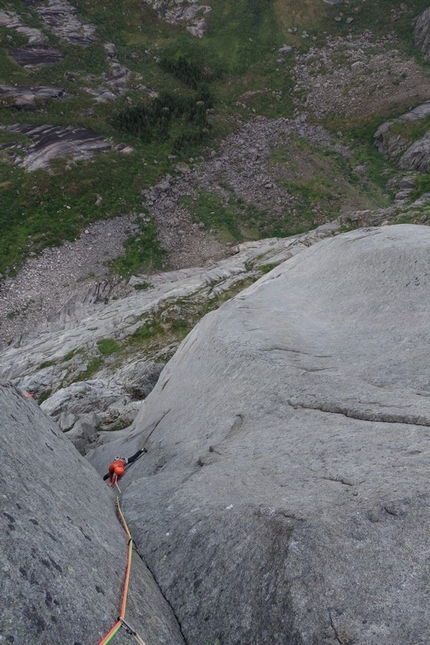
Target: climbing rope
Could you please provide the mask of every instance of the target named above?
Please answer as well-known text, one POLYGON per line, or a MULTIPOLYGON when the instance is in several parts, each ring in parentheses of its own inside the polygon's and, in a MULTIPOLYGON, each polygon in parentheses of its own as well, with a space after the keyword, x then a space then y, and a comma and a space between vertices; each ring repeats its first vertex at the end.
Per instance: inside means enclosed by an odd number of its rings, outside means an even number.
POLYGON ((100 642, 99 645, 106 645, 110 642, 121 627, 125 627, 126 632, 133 636, 139 645, 147 645, 132 627, 126 622, 125 618, 127 599, 128 594, 131 568, 133 547, 134 542, 123 514, 118 496, 116 500, 117 511, 122 525, 127 535, 128 539, 127 559, 124 583, 120 614, 117 621, 110 630, 100 642))

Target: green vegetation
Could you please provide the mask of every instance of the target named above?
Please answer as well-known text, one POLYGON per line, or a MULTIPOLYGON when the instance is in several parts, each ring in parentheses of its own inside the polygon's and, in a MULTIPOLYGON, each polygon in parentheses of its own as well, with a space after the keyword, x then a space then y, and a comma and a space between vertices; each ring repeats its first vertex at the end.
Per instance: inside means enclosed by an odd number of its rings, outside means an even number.
POLYGON ((342 176, 347 177, 351 182, 361 186, 370 199, 374 199, 376 203, 382 206, 388 205, 386 195, 386 185, 389 174, 394 172, 393 165, 378 152, 374 142, 374 135, 379 126, 385 121, 399 116, 398 111, 384 116, 380 115, 365 116, 357 119, 349 120, 341 116, 336 116, 324 120, 323 125, 336 136, 339 131, 343 134, 342 143, 347 144, 352 151, 352 155, 348 161, 348 166, 344 161, 342 176), (364 177, 352 172, 354 167, 362 165, 366 168, 364 177))
POLYGON ((74 379, 76 381, 85 381, 90 379, 100 370, 103 365, 103 360, 101 356, 97 356, 92 359, 88 362, 86 369, 78 374, 74 379))
POLYGON ((38 404, 40 405, 51 396, 52 392, 52 389, 48 389, 44 391, 37 400, 38 404))
MULTIPOLYGON (((347 25, 345 21, 336 23, 337 33, 341 35, 347 35, 348 33, 359 34, 366 30, 370 30, 374 34, 378 36, 385 36, 389 33, 394 33, 398 40, 398 44, 407 52, 415 56, 420 56, 413 44, 413 33, 412 24, 415 17, 428 8, 428 0, 412 0, 408 3, 396 2, 389 0, 380 0, 376 2, 369 0, 350 0, 348 6, 348 14, 353 18, 353 22, 347 25)), ((320 27, 330 33, 333 29, 333 19, 339 12, 339 6, 332 6, 320 23, 320 27)))
POLYGON ((109 338, 107 339, 101 339, 97 341, 97 347, 100 353, 104 356, 109 356, 116 353, 120 351, 120 345, 113 339, 109 338))
MULTIPOLYGON (((209 228, 215 229, 220 237, 227 242, 238 242, 246 240, 254 240, 262 237, 294 235, 307 230, 317 225, 313 211, 310 206, 311 198, 306 203, 303 195, 301 202, 299 198, 293 207, 288 207, 280 212, 258 209, 235 196, 232 190, 225 183, 223 187, 227 194, 224 198, 217 194, 204 190, 200 191, 196 199, 187 196, 182 198, 182 202, 190 212, 195 222, 204 224, 209 228)), ((306 195, 307 189, 304 181, 301 185, 286 182, 287 188, 297 195, 301 194, 306 195)), ((314 180, 314 195, 319 197, 324 189, 319 187, 320 178, 314 180)))
POLYGON ((411 143, 416 141, 423 137, 430 129, 430 116, 416 121, 399 120, 390 126, 390 131, 399 135, 411 143))
POLYGON ((271 271, 277 266, 278 266, 278 263, 268 263, 264 265, 261 265, 259 268, 261 272, 263 275, 270 272, 271 271))
MULTIPOLYGON (((155 356, 162 350, 166 361, 173 354, 177 346, 205 314, 216 309, 229 299, 253 283, 259 276, 239 280, 229 289, 223 293, 215 294, 205 289, 184 298, 166 300, 156 312, 142 314, 140 324, 133 333, 125 338, 116 340, 112 338, 99 339, 92 350, 76 350, 70 359, 70 353, 64 357, 63 361, 70 360, 76 355, 79 359, 75 365, 71 363, 60 387, 66 387, 69 383, 88 380, 92 378, 103 368, 114 369, 129 357, 138 354, 149 359, 155 356), (82 359, 87 364, 82 371, 82 359)), ((265 274, 264 268, 259 268, 256 273, 265 274)))
POLYGON ((151 287, 150 283, 144 281, 140 283, 135 283, 133 286, 134 289, 139 291, 144 290, 145 290, 151 287))
POLYGON ((67 362, 69 361, 77 354, 77 350, 73 350, 69 352, 62 358, 63 362, 67 362))
MULTIPOLYGON (((195 38, 181 26, 168 24, 146 3, 133 0, 73 0, 84 19, 96 25, 97 41, 86 48, 68 44, 49 30, 31 3, 9 0, 6 8, 17 12, 24 23, 44 31, 47 45, 62 50, 64 59, 51 66, 28 70, 21 67, 10 57, 10 50, 27 44, 27 38, 13 29, 0 28, 0 84, 23 86, 51 85, 63 88, 69 98, 38 103, 33 111, 14 110, 9 99, 0 100, 0 124, 7 126, 17 123, 67 125, 89 128, 109 139, 113 145, 123 143, 133 148, 131 154, 122 154, 114 149, 87 162, 72 163, 68 158, 54 161, 50 172, 42 170, 30 173, 12 163, 10 153, 19 158, 29 138, 0 129, 0 230, 0 275, 14 274, 26 255, 75 238, 92 222, 142 210, 141 190, 159 181, 167 173, 174 174, 176 162, 204 154, 206 150, 217 146, 221 138, 236 128, 239 121, 260 115, 271 117, 293 117, 294 57, 287 56, 280 65, 278 49, 287 42, 299 53, 324 41, 327 36, 358 34, 369 28, 377 36, 393 30, 399 40, 398 46, 420 58, 413 46, 412 20, 428 6, 428 0, 411 0, 406 4, 384 0, 352 0, 342 10, 353 18, 353 23, 333 21, 340 8, 317 0, 216 0, 206 18, 208 26, 204 39, 195 38), (127 91, 114 102, 97 103, 87 90, 107 86, 106 77, 112 70, 103 44, 114 42, 118 60, 132 72, 127 91), (301 38, 305 28, 311 38, 301 38)), ((232 198, 226 200, 208 191, 199 195, 197 201, 187 203, 195 219, 220 232, 223 238, 231 241, 299 232, 320 223, 316 203, 336 215, 340 201, 332 181, 323 177, 322 183, 311 177, 295 179, 288 185, 294 198, 294 211, 275 216, 232 198)), ((323 123, 334 133, 341 129, 347 142, 353 146, 355 164, 366 164, 369 169, 365 184, 372 200, 381 201, 380 192, 385 186, 387 165, 375 151, 370 133, 375 124, 374 116, 364 123, 335 116, 323 123)), ((140 223, 140 232, 126 241, 126 255, 111 264, 113 270, 123 275, 166 268, 155 222, 140 223)), ((333 171, 359 186, 349 166, 338 161, 332 165, 333 171)), ((428 123, 408 124, 408 137, 415 139, 428 123)))
POLYGON ((124 245, 125 251, 124 255, 120 256, 111 262, 110 265, 112 271, 124 277, 137 273, 142 272, 150 273, 167 267, 164 260, 165 252, 160 248, 157 237, 157 228, 155 222, 139 219, 138 223, 140 230, 139 235, 130 235, 127 239, 124 245))
POLYGON ((202 222, 209 227, 214 227, 225 241, 237 241, 243 239, 243 233, 241 227, 242 216, 246 208, 243 203, 229 203, 222 200, 217 194, 207 191, 201 191, 195 201, 188 197, 183 197, 182 201, 192 215, 195 222, 202 222))
POLYGON ((50 367, 56 364, 56 362, 54 361, 46 361, 42 363, 41 363, 38 368, 40 370, 50 367))
POLYGON ((126 107, 114 117, 113 124, 119 130, 123 130, 136 136, 145 142, 170 140, 173 153, 177 153, 194 145, 199 144, 206 140, 211 127, 207 117, 207 109, 212 108, 214 103, 213 96, 208 88, 202 86, 197 93, 190 95, 176 95, 172 93, 163 93, 146 105, 142 104, 134 107, 126 107))
POLYGON ((411 201, 417 199, 426 193, 430 193, 430 174, 422 174, 417 177, 415 181, 416 187, 411 193, 410 197, 411 201))

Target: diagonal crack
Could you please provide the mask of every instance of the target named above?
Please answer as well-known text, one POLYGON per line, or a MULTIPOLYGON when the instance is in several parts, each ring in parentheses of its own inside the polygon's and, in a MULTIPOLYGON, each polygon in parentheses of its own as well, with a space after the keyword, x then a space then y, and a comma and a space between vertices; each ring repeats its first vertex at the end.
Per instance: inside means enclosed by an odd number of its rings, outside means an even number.
POLYGON ((334 623, 331 611, 330 612, 330 608, 328 611, 329 615, 330 624, 334 632, 335 640, 341 645, 347 645, 347 643, 345 643, 343 639, 341 639, 334 623))
POLYGON ((430 419, 422 415, 395 413, 391 413, 379 411, 350 409, 346 406, 334 403, 306 403, 293 400, 289 400, 288 404, 295 409, 302 409, 317 410, 328 413, 335 414, 340 414, 346 417, 359 420, 374 422, 395 423, 411 425, 416 425, 430 427, 430 419))

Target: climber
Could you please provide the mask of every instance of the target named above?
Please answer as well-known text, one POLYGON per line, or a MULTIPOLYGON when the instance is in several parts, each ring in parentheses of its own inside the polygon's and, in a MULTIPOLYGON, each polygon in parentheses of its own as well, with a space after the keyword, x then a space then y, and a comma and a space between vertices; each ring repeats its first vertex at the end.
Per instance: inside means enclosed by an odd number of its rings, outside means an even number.
POLYGON ((109 466, 109 472, 102 478, 106 481, 109 477, 109 484, 112 486, 124 475, 125 469, 127 465, 130 465, 140 457, 143 453, 147 452, 147 448, 140 448, 135 454, 128 458, 125 458, 120 456, 116 456, 109 466))

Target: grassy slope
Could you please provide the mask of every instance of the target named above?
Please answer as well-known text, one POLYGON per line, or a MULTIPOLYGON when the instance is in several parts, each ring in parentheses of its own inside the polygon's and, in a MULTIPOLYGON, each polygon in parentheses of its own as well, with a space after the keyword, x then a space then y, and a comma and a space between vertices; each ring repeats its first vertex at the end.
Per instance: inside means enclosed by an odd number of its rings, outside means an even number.
MULTIPOLYGON (((405 51, 412 51, 412 18, 426 8, 428 0, 410 0, 407 12, 400 12, 401 2, 386 0, 378 2, 350 0, 347 11, 355 17, 350 26, 333 21, 340 8, 315 0, 216 0, 208 17, 208 30, 204 39, 196 39, 180 28, 162 22, 153 10, 139 0, 74 0, 84 17, 97 25, 98 42, 85 49, 64 44, 45 28, 37 13, 17 0, 10 0, 7 5, 20 13, 28 24, 41 28, 52 46, 60 48, 65 54, 65 59, 56 65, 34 71, 23 70, 7 55, 10 48, 24 44, 26 39, 11 30, 0 28, 0 83, 35 86, 40 84, 59 85, 73 96, 65 101, 52 101, 31 112, 18 111, 6 106, 0 107, 0 125, 21 122, 88 127, 116 142, 128 143, 134 147, 134 153, 125 156, 115 152, 98 156, 90 163, 77 163, 67 170, 64 161, 55 162, 53 174, 42 171, 29 174, 7 163, 0 163, 1 212, 0 273, 13 270, 27 253, 77 236, 82 228, 92 221, 142 210, 139 190, 157 182, 165 172, 175 173, 168 155, 175 151, 177 161, 199 153, 199 148, 216 145, 218 140, 236 126, 236 117, 247 118, 258 113, 270 117, 293 115, 290 91, 293 81, 290 61, 277 71, 278 47, 287 42, 302 50, 316 42, 301 38, 300 33, 304 28, 320 42, 328 34, 359 33, 368 27, 381 35, 394 28, 405 51), (154 55, 176 59, 180 56, 210 70, 209 83, 215 102, 216 113, 210 130, 199 144, 186 142, 180 150, 174 148, 175 138, 184 126, 183 116, 170 123, 168 137, 144 141, 130 133, 115 128, 112 116, 129 105, 124 96, 114 104, 96 104, 82 88, 90 85, 99 86, 99 80, 88 80, 87 74, 99 75, 108 70, 103 44, 110 41, 115 43, 119 60, 142 78, 145 85, 156 90, 193 96, 194 90, 161 68, 154 59, 154 55), (77 80, 73 83, 65 78, 66 72, 73 72, 77 80), (95 205, 98 193, 104 196, 101 206, 95 205), (394 21, 391 12, 393 7, 400 15, 394 21), (244 103, 241 97, 251 92, 251 97, 244 103), (287 29, 296 27, 297 34, 290 34, 287 29)), ((376 121, 372 117, 363 123, 342 123, 343 128, 355 142, 357 160, 374 162, 376 170, 380 162, 372 151, 369 134, 376 121)), ((153 229, 149 226, 140 260, 160 267, 160 256, 153 229)), ((147 95, 130 87, 128 97, 134 106, 148 101, 147 95)), ((0 130, 0 144, 11 140, 11 135, 0 130)))

